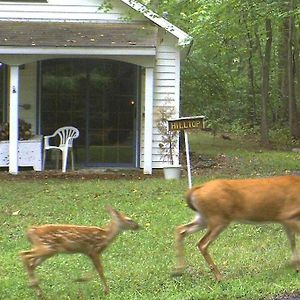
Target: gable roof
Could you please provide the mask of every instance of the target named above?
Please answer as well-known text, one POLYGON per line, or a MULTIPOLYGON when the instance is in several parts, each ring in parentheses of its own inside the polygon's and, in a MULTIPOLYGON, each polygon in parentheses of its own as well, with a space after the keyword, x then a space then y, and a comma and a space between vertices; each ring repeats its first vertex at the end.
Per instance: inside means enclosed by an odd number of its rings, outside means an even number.
POLYGON ((144 5, 134 0, 120 0, 124 3, 135 10, 136 11, 143 14, 145 17, 157 25, 163 28, 171 34, 178 38, 178 44, 181 46, 187 46, 191 45, 192 41, 192 37, 171 23, 154 12, 150 10, 144 5))

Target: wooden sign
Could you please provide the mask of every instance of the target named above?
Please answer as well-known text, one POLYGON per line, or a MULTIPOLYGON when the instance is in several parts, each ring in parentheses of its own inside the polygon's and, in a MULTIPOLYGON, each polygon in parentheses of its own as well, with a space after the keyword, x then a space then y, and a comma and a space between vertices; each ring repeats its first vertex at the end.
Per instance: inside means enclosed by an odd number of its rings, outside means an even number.
POLYGON ((175 131, 199 129, 203 129, 204 127, 204 122, 205 116, 196 116, 194 117, 184 117, 176 119, 172 119, 168 120, 168 127, 169 131, 175 131))
POLYGON ((185 141, 185 147, 187 164, 188 178, 188 183, 190 189, 192 186, 192 176, 191 169, 189 144, 188 133, 189 130, 202 129, 204 129, 204 124, 205 116, 195 116, 193 117, 185 117, 176 119, 172 119, 168 120, 168 130, 171 131, 184 131, 185 141))

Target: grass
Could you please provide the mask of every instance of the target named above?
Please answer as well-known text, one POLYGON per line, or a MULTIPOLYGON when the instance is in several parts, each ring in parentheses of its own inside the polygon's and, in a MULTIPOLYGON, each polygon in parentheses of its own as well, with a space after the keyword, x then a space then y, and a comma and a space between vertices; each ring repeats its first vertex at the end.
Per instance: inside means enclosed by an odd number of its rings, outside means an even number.
MULTIPOLYGON (((174 229, 179 225, 190 221, 193 217, 193 212, 187 208, 182 198, 187 186, 186 178, 175 182, 169 182, 156 178, 150 178, 145 180, 87 180, 21 179, 2 181, 0 188, 0 243, 1 247, 0 260, 0 299, 35 299, 34 293, 27 285, 27 276, 18 255, 19 251, 31 248, 24 234, 27 227, 32 224, 55 223, 67 223, 102 226, 110 220, 104 208, 106 204, 110 204, 131 216, 143 226, 143 230, 134 233, 128 232, 122 234, 103 255, 104 268, 112 292, 106 299, 118 300, 133 299, 203 300, 210 299, 270 299, 275 296, 300 290, 300 277, 289 265, 291 255, 287 240, 279 225, 254 226, 234 224, 224 232, 210 250, 226 279, 220 283, 216 282, 195 245, 203 233, 196 234, 188 238, 186 244, 186 253, 188 268, 182 277, 172 278, 170 274, 175 264, 174 245, 174 229)), ((227 156, 226 162, 220 169, 216 169, 193 179, 196 184, 215 177, 226 176, 257 176, 284 173, 288 170, 299 169, 299 154, 287 152, 260 152, 260 147, 245 145, 237 141, 233 143, 206 136, 192 136, 192 150, 197 149, 201 155, 216 157, 222 154, 227 156)), ((38 269, 37 274, 48 299, 104 299, 102 286, 94 270, 93 279, 87 283, 75 283, 75 279, 89 273, 92 269, 90 261, 81 255, 60 255, 46 261, 38 269)))
MULTIPOLYGON (((300 148, 300 145, 292 145, 285 150, 268 150, 261 148, 260 144, 254 139, 249 139, 249 137, 244 137, 232 136, 232 140, 225 140, 219 137, 214 137, 209 134, 200 132, 196 134, 191 135, 191 150, 199 154, 203 157, 217 159, 221 157, 224 164, 216 170, 205 170, 204 174, 212 174, 216 176, 244 177, 280 175, 287 174, 300 170, 300 153, 291 151, 292 148, 296 147, 300 148)), ((278 148, 283 149, 283 147, 278 148)))

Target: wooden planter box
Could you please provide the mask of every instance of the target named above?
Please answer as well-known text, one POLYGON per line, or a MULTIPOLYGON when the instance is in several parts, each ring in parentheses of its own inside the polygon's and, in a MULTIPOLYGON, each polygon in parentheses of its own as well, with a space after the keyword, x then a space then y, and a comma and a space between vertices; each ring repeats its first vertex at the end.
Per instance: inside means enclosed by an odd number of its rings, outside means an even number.
MULTIPOLYGON (((18 166, 23 167, 32 167, 36 171, 42 171, 42 154, 43 136, 35 136, 28 140, 23 140, 18 142, 18 166)), ((0 167, 9 167, 9 141, 0 141, 0 167)))

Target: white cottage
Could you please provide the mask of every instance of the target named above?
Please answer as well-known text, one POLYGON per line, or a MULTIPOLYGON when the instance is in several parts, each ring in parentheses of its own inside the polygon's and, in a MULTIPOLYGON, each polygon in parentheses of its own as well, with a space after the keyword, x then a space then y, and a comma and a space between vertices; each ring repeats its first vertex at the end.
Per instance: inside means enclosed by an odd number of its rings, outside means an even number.
POLYGON ((180 69, 181 61, 188 53, 191 43, 191 38, 181 30, 155 14, 136 1, 126 0, 112 0, 112 9, 106 11, 100 8, 104 0, 50 0, 33 1, 0 1, 0 121, 8 121, 10 125, 9 156, 9 173, 18 174, 18 119, 31 123, 35 135, 49 135, 61 126, 72 125, 80 129, 80 137, 76 142, 76 161, 79 166, 135 167, 144 169, 144 173, 151 174, 153 168, 160 168, 164 165, 159 150, 160 137, 155 127, 154 113, 156 108, 165 104, 165 99, 172 99, 168 105, 174 106, 179 112, 180 92, 180 69))

